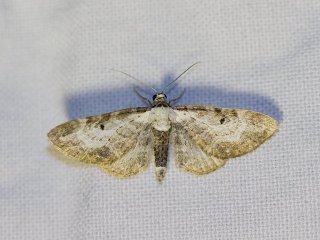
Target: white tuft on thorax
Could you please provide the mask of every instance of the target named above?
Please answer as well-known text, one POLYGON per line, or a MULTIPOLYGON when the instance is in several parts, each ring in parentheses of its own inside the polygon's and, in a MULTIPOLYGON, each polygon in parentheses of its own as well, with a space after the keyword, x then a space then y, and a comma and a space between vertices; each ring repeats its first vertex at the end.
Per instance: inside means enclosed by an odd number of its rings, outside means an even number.
POLYGON ((150 121, 152 122, 152 126, 159 131, 167 131, 170 129, 170 125, 169 114, 171 109, 168 107, 154 107, 156 108, 152 108, 150 114, 150 121))

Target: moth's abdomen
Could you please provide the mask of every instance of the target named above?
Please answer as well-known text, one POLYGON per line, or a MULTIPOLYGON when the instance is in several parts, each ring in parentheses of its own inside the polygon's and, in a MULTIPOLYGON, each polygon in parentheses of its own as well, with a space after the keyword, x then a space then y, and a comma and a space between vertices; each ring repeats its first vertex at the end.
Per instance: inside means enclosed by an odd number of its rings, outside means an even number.
POLYGON ((169 141, 170 129, 167 131, 160 131, 154 128, 152 128, 152 130, 154 138, 154 148, 155 160, 156 174, 156 178, 160 183, 164 179, 166 171, 167 162, 168 156, 168 151, 169 141))

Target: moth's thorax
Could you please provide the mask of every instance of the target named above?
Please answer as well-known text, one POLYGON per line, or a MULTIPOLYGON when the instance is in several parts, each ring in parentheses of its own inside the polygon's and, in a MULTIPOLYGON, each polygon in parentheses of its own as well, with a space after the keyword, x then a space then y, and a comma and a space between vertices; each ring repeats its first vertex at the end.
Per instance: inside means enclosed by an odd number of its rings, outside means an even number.
POLYGON ((168 104, 166 95, 162 93, 160 93, 156 94, 153 98, 153 107, 169 107, 169 104, 168 104))
POLYGON ((150 122, 152 123, 152 127, 158 130, 159 131, 169 131, 169 130, 171 126, 169 117, 172 109, 168 107, 155 107, 151 109, 150 114, 150 122))

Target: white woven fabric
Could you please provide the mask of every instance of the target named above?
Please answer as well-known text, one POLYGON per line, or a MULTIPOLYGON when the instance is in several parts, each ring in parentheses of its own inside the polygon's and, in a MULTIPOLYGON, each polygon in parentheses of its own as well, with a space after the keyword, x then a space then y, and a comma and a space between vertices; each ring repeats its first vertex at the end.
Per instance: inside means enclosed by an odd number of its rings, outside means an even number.
POLYGON ((262 1, 250 0, 158 1, 60 0, 36 1, 3 0, 0 4, 0 104, 1 110, 0 129, 0 239, 173 239, 177 240, 198 239, 320 239, 320 182, 319 178, 320 120, 320 0, 286 0, 262 1), (187 91, 181 103, 198 104, 252 109, 268 114, 280 121, 280 132, 253 153, 228 162, 225 167, 205 177, 194 177, 175 168, 171 159, 164 184, 160 185, 155 181, 153 165, 144 173, 128 180, 118 180, 93 167, 70 165, 49 151, 46 133, 53 127, 72 118, 87 116, 142 104, 133 92, 130 81, 109 69, 120 69, 148 82, 159 89, 197 60, 203 63, 186 75, 178 87, 172 90, 168 96, 176 96, 186 86, 187 91))

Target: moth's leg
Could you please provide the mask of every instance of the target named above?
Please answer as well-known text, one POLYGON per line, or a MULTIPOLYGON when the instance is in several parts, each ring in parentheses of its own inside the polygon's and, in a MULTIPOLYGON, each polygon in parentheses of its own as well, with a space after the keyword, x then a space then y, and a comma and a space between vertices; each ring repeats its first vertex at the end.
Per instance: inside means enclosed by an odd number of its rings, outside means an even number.
POLYGON ((151 101, 147 98, 143 96, 138 92, 136 88, 134 88, 134 92, 138 95, 138 97, 142 99, 142 101, 146 103, 149 107, 152 107, 152 105, 151 101))
POLYGON ((172 106, 178 102, 176 101, 179 101, 183 96, 186 90, 185 87, 178 97, 175 98, 170 100, 169 102, 169 106, 172 106))

